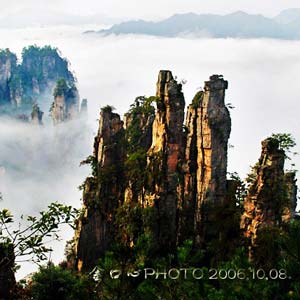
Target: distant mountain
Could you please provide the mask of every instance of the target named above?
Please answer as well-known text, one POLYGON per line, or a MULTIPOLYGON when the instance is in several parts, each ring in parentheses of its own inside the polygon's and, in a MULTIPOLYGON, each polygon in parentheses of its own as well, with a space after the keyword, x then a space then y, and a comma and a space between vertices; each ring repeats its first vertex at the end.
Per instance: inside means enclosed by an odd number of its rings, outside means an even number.
MULTIPOLYGON (((287 39, 300 39, 299 23, 300 19, 296 18, 296 9, 291 12, 283 12, 278 16, 273 19, 265 17, 261 15, 254 15, 239 11, 226 15, 202 14, 198 15, 193 13, 179 14, 174 15, 164 20, 157 22, 144 21, 144 20, 129 21, 114 25, 108 29, 98 31, 96 32, 105 36, 112 34, 118 35, 123 34, 138 34, 159 36, 168 37, 174 37, 187 35, 202 36, 207 36, 219 38, 224 38, 228 37, 237 38, 264 38, 287 39), (290 18, 290 22, 286 21, 290 18)), ((299 15, 300 17, 300 8, 299 15)))
POLYGON ((281 24, 288 24, 294 22, 298 20, 300 20, 300 8, 290 8, 292 9, 287 9, 282 11, 279 15, 274 18, 274 20, 281 24))

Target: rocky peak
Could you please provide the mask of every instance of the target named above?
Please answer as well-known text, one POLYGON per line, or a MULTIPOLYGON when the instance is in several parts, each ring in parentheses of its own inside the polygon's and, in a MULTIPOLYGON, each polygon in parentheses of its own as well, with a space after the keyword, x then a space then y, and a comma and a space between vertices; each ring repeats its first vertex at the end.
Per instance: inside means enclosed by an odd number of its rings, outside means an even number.
POLYGON ((30 46, 23 49, 21 63, 18 63, 16 55, 8 50, 0 50, 0 113, 16 116, 22 114, 30 115, 33 103, 38 103, 44 107, 42 104, 48 104, 57 80, 63 78, 70 86, 75 85, 75 78, 69 70, 69 64, 67 60, 61 57, 58 49, 47 46, 41 48, 36 46, 30 46))
POLYGON ((124 134, 123 123, 118 114, 112 112, 112 108, 108 106, 103 108, 100 114, 98 135, 95 137, 94 146, 94 155, 92 159, 93 177, 88 177, 84 184, 83 199, 85 210, 85 214, 79 221, 77 232, 77 243, 76 241, 77 256, 76 267, 80 270, 84 270, 91 269, 94 265, 95 261, 108 250, 115 237, 116 233, 114 226, 115 213, 121 199, 122 187, 121 182, 123 178, 122 166, 124 159, 124 134))
POLYGON ((205 236, 213 236, 218 234, 207 224, 215 222, 215 217, 213 212, 217 206, 222 206, 225 200, 226 192, 227 156, 228 141, 231 129, 231 124, 230 115, 224 101, 225 97, 225 91, 229 85, 220 75, 212 75, 209 80, 205 82, 204 91, 197 93, 188 109, 186 125, 188 130, 186 154, 186 160, 190 168, 194 168, 192 173, 188 172, 185 181, 186 189, 192 184, 196 184, 196 193, 192 196, 196 198, 195 209, 195 220, 196 242, 199 243, 203 240, 211 238, 205 236), (194 174, 191 178, 189 174, 194 174))
POLYGON ((10 105, 15 105, 17 101, 14 101, 13 96, 12 98, 13 87, 12 80, 17 69, 17 59, 16 55, 9 51, 9 49, 5 49, 7 50, 1 50, 0 53, 0 107, 2 106, 6 107, 10 105))
POLYGON ((160 71, 158 78, 156 95, 157 99, 157 110, 153 124, 152 133, 152 145, 148 152, 149 157, 148 164, 151 172, 155 173, 155 170, 160 170, 161 173, 159 177, 153 175, 152 185, 155 189, 151 191, 155 195, 156 201, 155 205, 159 212, 157 223, 156 234, 160 247, 166 251, 173 251, 177 238, 177 227, 176 223, 177 217, 177 209, 179 201, 179 196, 177 192, 178 183, 177 174, 180 163, 183 157, 183 127, 185 100, 182 91, 182 87, 173 77, 171 71, 160 71))
POLYGON ((54 101, 51 108, 51 112, 53 121, 55 125, 63 122, 77 118, 79 114, 79 96, 78 91, 75 85, 69 85, 63 78, 57 81, 54 91, 54 101))
POLYGON ((31 123, 37 125, 41 125, 43 124, 42 120, 43 116, 44 113, 42 112, 37 104, 34 104, 32 109, 31 116, 31 123))
MULTIPOLYGON (((279 142, 272 137, 262 141, 262 148, 261 155, 257 164, 253 169, 255 177, 249 188, 248 194, 244 202, 244 212, 242 216, 240 226, 244 234, 250 245, 250 258, 255 254, 255 249, 257 246, 257 240, 260 231, 269 226, 280 225, 285 208, 289 207, 291 199, 293 197, 294 190, 290 186, 290 198, 288 195, 286 180, 284 174, 284 165, 285 155, 284 151, 279 148, 279 142)), ((292 179, 289 175, 286 177, 292 179)))
POLYGON ((82 99, 82 101, 80 107, 80 116, 84 118, 87 118, 88 108, 88 100, 86 99, 82 99))
POLYGON ((134 247, 137 233, 128 232, 116 223, 116 215, 124 208, 127 214, 136 209, 150 209, 153 218, 149 227, 141 218, 136 221, 138 225, 149 229, 153 237, 153 242, 160 255, 174 252, 182 239, 194 239, 198 241, 217 237, 214 210, 218 205, 222 205, 226 196, 227 144, 230 132, 230 116, 224 102, 226 83, 221 76, 212 76, 210 81, 206 82, 204 91, 198 93, 188 109, 185 128, 183 125, 185 102, 181 84, 176 81, 170 71, 159 71, 155 98, 138 97, 125 117, 125 130, 119 115, 112 112, 112 107, 103 107, 100 115, 99 130, 94 142, 93 170, 94 176, 86 179, 83 196, 86 212, 78 230, 79 239, 77 245, 78 260, 77 267, 90 268, 96 260, 107 251, 117 235, 126 240, 125 244, 134 247), (156 112, 152 104, 153 100, 157 105, 156 112), (211 204, 210 211, 204 204, 211 204), (90 248, 85 244, 94 245, 90 248))

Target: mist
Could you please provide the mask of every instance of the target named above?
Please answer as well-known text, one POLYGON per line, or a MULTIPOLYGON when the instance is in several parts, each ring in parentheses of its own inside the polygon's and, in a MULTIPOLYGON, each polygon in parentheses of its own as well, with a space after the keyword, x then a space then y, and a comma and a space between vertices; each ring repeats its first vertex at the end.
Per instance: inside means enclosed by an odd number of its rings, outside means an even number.
MULTIPOLYGON (((59 48, 63 56, 67 58, 76 74, 81 98, 88 98, 88 124, 84 127, 81 123, 71 122, 54 129, 50 123, 41 128, 0 119, 0 189, 5 199, 0 203, 0 207, 8 207, 16 214, 35 213, 44 208, 49 202, 58 201, 80 207, 81 194, 77 188, 90 172, 88 167, 79 167, 79 162, 92 152, 93 136, 97 130, 100 107, 108 104, 114 106, 121 115, 126 112, 135 97, 142 95, 150 96, 155 94, 156 83, 159 70, 168 68, 179 80, 184 79, 188 82, 183 86, 186 102, 190 103, 195 93, 212 74, 221 74, 230 82, 226 95, 226 103, 231 103, 235 108, 231 110, 232 128, 230 142, 234 147, 229 149, 228 172, 237 172, 244 178, 249 171, 249 167, 257 161, 261 148, 260 141, 274 133, 290 133, 296 138, 298 146, 295 151, 299 152, 300 137, 299 104, 300 86, 298 81, 300 66, 300 42, 260 39, 253 40, 197 38, 193 36, 174 38, 163 38, 128 35, 119 37, 111 36, 104 38, 93 34, 87 35, 81 33, 86 30, 95 28, 78 26, 61 26, 56 27, 10 30, 0 30, 1 43, 0 48, 9 48, 20 55, 22 47, 34 44, 39 46, 50 45, 59 48)), ((56 260, 62 260, 64 241, 59 246, 55 246, 56 260)), ((299 156, 294 156, 291 161, 296 164, 296 169, 300 168, 299 156)))
MULTIPOLYGON (((0 117, 0 189, 3 199, 0 203, 0 208, 8 208, 14 216, 15 221, 19 223, 21 215, 38 215, 39 211, 46 210, 49 203, 58 202, 80 208, 81 192, 78 188, 90 173, 90 168, 86 166, 79 167, 80 162, 92 152, 92 131, 83 120, 74 120, 54 127, 49 121, 44 127, 0 117)), ((72 228, 65 226, 61 232, 62 241, 51 245, 55 250, 51 255, 51 259, 57 263, 63 260, 65 241, 71 239, 74 234, 72 228)), ((19 278, 38 267, 28 264, 23 266, 18 274, 19 278)))

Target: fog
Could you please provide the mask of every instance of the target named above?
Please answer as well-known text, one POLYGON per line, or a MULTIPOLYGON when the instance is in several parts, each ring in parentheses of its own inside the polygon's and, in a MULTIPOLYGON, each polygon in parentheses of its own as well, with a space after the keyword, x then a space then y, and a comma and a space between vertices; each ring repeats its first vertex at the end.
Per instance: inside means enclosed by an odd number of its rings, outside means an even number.
MULTIPOLYGON (((249 166, 256 162, 260 154, 260 141, 274 133, 289 132, 297 139, 299 153, 300 120, 299 116, 300 106, 299 102, 300 88, 298 81, 300 66, 300 41, 217 39, 196 38, 192 36, 172 39, 140 36, 100 37, 95 34, 87 35, 81 33, 88 29, 96 29, 91 26, 79 27, 62 26, 58 27, 10 30, 0 30, 0 48, 9 48, 20 55, 22 47, 32 44, 42 46, 48 44, 59 48, 63 56, 68 58, 78 79, 78 87, 82 98, 87 98, 89 103, 88 124, 85 128, 80 124, 72 123, 54 129, 50 124, 40 128, 8 122, 5 118, 0 120, 0 165, 6 165, 1 169, 0 190, 5 198, 0 205, 10 208, 15 214, 24 213, 34 213, 45 208, 50 201, 60 201, 80 207, 80 192, 76 189, 90 171, 86 168, 78 168, 79 162, 92 151, 93 135, 96 131, 100 107, 110 103, 122 116, 137 95, 154 95, 157 76, 160 69, 170 69, 179 80, 184 79, 188 82, 183 87, 187 104, 211 74, 223 74, 229 85, 226 95, 226 103, 231 103, 235 108, 231 110, 232 128, 230 142, 234 147, 229 150, 228 172, 237 171, 243 178, 249 171, 249 166)), ((62 260, 63 242, 57 248, 55 261, 62 260)), ((300 168, 299 155, 293 158, 297 170, 300 168)), ((27 266, 23 274, 31 268, 27 266)))

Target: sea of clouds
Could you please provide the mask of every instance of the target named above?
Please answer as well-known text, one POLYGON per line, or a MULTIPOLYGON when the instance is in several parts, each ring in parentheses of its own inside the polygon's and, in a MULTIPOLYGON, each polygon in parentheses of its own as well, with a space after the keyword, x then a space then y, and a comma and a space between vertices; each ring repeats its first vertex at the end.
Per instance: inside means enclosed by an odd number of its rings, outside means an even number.
MULTIPOLYGON (((293 134, 300 146, 300 86, 298 80, 300 68, 300 42, 261 39, 257 40, 199 38, 194 36, 175 38, 163 38, 139 36, 134 35, 101 37, 96 34, 82 34, 86 29, 100 29, 101 26, 59 26, 16 29, 0 29, 0 48, 9 48, 20 56, 23 47, 34 44, 39 46, 50 45, 57 47, 70 62, 71 69, 75 72, 81 97, 89 99, 88 123, 73 122, 54 128, 49 121, 42 127, 21 124, 0 118, 0 190, 5 198, 0 203, 0 207, 9 207, 15 215, 37 213, 53 201, 71 204, 79 208, 81 195, 77 188, 90 172, 88 167, 79 167, 79 162, 92 152, 93 137, 97 130, 100 107, 108 104, 113 105, 120 114, 124 114, 136 96, 144 95, 149 96, 155 94, 155 86, 159 69, 170 69, 179 80, 184 79, 188 82, 183 87, 187 105, 211 74, 221 74, 230 82, 226 97, 226 103, 231 103, 235 108, 231 110, 232 128, 230 142, 234 147, 229 150, 228 170, 232 172, 237 171, 243 178, 249 171, 249 166, 256 162, 260 154, 260 141, 274 133, 286 132, 293 134)), ((55 255, 51 258, 57 262, 63 259, 64 241, 55 245, 55 255)), ((20 272, 21 276, 34 268, 27 265, 20 272)), ((63 234, 64 240, 72 238, 72 231, 63 234)), ((295 156, 292 161, 300 168, 299 156, 295 156)))

